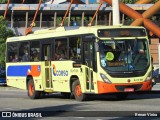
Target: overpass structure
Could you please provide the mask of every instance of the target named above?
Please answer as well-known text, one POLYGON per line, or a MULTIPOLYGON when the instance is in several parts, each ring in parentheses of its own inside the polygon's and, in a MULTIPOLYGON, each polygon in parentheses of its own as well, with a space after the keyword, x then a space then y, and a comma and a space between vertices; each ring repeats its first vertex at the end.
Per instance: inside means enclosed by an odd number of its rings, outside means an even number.
MULTIPOLYGON (((34 15, 37 8, 37 4, 9 4, 8 11, 6 17, 8 21, 8 27, 9 27, 14 30, 17 35, 24 35, 24 32, 27 27, 29 27, 32 21, 34 15)), ((36 18, 35 25, 33 29, 33 31, 39 29, 47 28, 51 27, 55 27, 59 26, 68 7, 68 4, 41 4, 40 9, 36 18)), ((76 22, 76 25, 81 26, 87 26, 98 7, 100 5, 98 4, 73 4, 70 10, 66 20, 64 21, 64 25, 67 26, 75 25, 74 22, 76 22)), ((112 7, 111 7, 107 4, 103 4, 100 9, 92 25, 112 25, 112 7)), ((151 7, 154 4, 128 4, 126 5, 139 12, 140 13, 142 13, 151 7)), ((159 43, 159 39, 154 39, 154 40, 150 46, 153 55, 154 63, 158 63, 158 49, 157 44, 159 43)), ((121 24, 125 25, 129 25, 134 21, 122 13, 120 15, 121 20, 121 24)), ((160 12, 158 12, 152 18, 157 25, 160 25, 160 12)), ((6 8, 6 4, 0 4, 0 15, 4 16, 3 15, 6 8)))
MULTIPOLYGON (((24 28, 29 26, 31 21, 31 19, 33 19, 34 14, 37 7, 37 4, 10 4, 9 7, 6 18, 7 19, 9 24, 8 26, 12 28, 24 28)), ((61 20, 65 13, 68 7, 68 4, 41 4, 40 9, 38 13, 38 17, 36 19, 36 25, 34 29, 53 27, 57 27, 59 20, 61 20)), ((74 4, 71 6, 71 10, 69 11, 68 18, 65 22, 65 25, 70 26, 72 21, 77 20, 79 26, 84 26, 89 20, 91 18, 98 7, 100 5, 96 4, 74 4)), ((107 4, 103 4, 98 13, 98 15, 97 15, 93 25, 112 25, 112 16, 111 11, 112 13, 112 7, 108 6, 107 4)), ((148 9, 153 5, 151 4, 128 4, 128 6, 139 12, 142 12, 148 9)), ((121 24, 124 24, 129 25, 131 21, 128 17, 121 13, 121 24)), ((3 15, 6 8, 6 4, 0 4, 0 15, 3 15)), ((22 30, 19 30, 20 34, 23 34, 22 30)), ((157 15, 159 14, 158 12, 157 15)))

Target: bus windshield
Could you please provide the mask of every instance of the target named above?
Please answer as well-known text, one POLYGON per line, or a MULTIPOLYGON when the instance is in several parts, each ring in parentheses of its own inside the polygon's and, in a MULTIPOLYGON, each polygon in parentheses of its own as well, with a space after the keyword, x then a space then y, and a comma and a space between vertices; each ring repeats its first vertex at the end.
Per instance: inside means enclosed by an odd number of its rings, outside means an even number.
POLYGON ((137 71, 141 71, 147 68, 148 68, 150 60, 149 57, 149 53, 147 41, 146 39, 133 39, 129 40, 101 40, 99 41, 100 55, 100 63, 103 68, 108 71, 112 72, 122 72, 137 71))

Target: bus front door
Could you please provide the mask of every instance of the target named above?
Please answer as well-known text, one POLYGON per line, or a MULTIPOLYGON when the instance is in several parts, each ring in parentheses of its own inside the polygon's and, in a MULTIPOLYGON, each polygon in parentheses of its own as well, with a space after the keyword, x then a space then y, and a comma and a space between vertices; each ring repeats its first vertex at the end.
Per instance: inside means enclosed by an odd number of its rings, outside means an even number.
POLYGON ((94 64, 93 60, 94 56, 93 57, 94 53, 93 55, 94 44, 93 41, 83 41, 83 63, 86 67, 83 69, 85 76, 84 74, 85 78, 84 78, 86 81, 86 92, 94 92, 94 77, 93 64, 94 66, 93 62, 94 64))
POLYGON ((52 81, 52 74, 51 59, 51 44, 42 44, 42 58, 44 62, 44 73, 45 85, 46 89, 50 89, 53 88, 52 81))

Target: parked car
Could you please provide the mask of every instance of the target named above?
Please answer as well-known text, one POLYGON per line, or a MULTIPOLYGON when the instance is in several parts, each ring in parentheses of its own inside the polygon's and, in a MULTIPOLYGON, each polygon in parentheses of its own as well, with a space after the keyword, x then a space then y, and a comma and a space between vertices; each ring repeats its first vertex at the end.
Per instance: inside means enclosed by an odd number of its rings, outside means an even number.
POLYGON ((5 66, 4 65, 0 65, 0 85, 6 85, 6 75, 5 66))

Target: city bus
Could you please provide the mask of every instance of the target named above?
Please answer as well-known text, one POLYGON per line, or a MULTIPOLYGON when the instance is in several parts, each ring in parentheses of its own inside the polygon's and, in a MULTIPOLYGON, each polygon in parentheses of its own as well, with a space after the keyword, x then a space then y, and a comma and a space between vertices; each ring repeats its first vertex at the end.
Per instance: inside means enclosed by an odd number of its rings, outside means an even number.
POLYGON ((148 37, 145 28, 134 26, 124 26, 119 25, 115 26, 102 26, 80 27, 62 27, 38 30, 33 33, 26 36, 21 36, 8 38, 6 42, 6 75, 7 85, 28 91, 28 96, 32 99, 40 98, 43 94, 47 94, 56 92, 61 93, 65 96, 71 96, 80 101, 84 101, 90 94, 115 94, 116 98, 125 99, 131 93, 139 91, 150 91, 152 88, 152 65, 149 47, 148 37))

